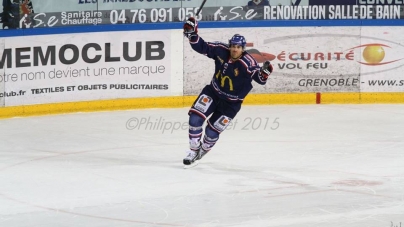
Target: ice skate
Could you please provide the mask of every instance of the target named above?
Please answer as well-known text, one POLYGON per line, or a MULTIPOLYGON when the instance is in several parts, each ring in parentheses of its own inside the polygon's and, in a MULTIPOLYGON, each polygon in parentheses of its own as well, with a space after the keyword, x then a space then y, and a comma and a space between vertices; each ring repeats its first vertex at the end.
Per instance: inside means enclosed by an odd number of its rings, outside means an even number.
POLYGON ((183 159, 184 168, 190 168, 194 167, 199 164, 199 160, 205 155, 209 153, 201 148, 197 151, 193 151, 193 150, 187 152, 187 156, 183 159))
POLYGON ((199 158, 200 153, 199 151, 195 151, 191 150, 187 152, 187 156, 183 159, 184 168, 191 168, 197 165, 199 165, 198 164, 200 157, 199 158))
POLYGON ((205 150, 201 147, 199 151, 199 155, 198 160, 202 159, 202 158, 209 152, 205 150))

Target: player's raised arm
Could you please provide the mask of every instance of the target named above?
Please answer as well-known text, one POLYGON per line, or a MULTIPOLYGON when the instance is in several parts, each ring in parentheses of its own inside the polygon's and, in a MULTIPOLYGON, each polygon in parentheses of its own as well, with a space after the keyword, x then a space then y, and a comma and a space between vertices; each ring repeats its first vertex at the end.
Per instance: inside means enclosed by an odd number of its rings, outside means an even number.
POLYGON ((188 38, 192 48, 199 53, 202 54, 206 55, 207 57, 215 59, 215 58, 220 50, 218 49, 223 49, 228 50, 228 46, 222 43, 218 42, 217 43, 205 42, 198 34, 198 23, 196 19, 192 17, 191 17, 184 23, 183 30, 184 36, 188 38))

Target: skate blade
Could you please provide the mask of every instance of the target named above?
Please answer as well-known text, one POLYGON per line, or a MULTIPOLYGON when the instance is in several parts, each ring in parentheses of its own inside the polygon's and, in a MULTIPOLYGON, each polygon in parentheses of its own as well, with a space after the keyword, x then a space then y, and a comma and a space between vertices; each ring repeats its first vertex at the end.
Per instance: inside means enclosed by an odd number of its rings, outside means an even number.
POLYGON ((195 167, 199 164, 199 161, 198 160, 189 165, 184 165, 184 169, 189 169, 195 167))

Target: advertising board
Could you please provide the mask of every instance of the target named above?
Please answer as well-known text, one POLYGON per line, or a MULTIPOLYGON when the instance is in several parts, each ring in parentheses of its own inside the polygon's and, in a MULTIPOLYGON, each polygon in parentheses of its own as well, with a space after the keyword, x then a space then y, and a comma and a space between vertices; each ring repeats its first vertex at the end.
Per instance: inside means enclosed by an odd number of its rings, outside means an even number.
POLYGON ((169 30, 161 30, 159 31, 137 31, 86 33, 76 34, 15 37, 2 39, 5 43, 4 51, 1 52, 0 70, 4 71, 5 79, 9 80, 5 83, 5 91, 8 96, 6 106, 26 105, 30 104, 49 103, 125 98, 166 96, 182 94, 178 85, 175 91, 171 87, 171 78, 182 78, 182 65, 174 57, 182 57, 182 46, 171 41, 178 40, 178 36, 182 38, 180 33, 173 33, 169 30), (177 36, 174 40, 172 36, 177 36))
POLYGON ((361 92, 404 92, 404 37, 401 35, 404 31, 404 27, 398 26, 400 27, 362 27, 361 32, 361 44, 362 58, 360 62, 358 62, 361 66, 361 92))
MULTIPOLYGON (((199 32, 202 38, 208 41, 220 41, 224 42, 237 33, 244 35, 248 44, 246 50, 261 64, 267 60, 271 61, 274 67, 274 72, 265 86, 255 85, 252 93, 291 93, 314 92, 358 92, 360 88, 360 74, 361 64, 357 62, 361 60, 361 42, 365 42, 360 34, 360 27, 342 27, 337 30, 331 27, 307 27, 281 28, 276 27, 272 28, 252 28, 220 29, 220 33, 215 29, 204 29, 199 32)), ((191 50, 189 43, 184 43, 184 94, 197 94, 210 80, 215 73, 213 61, 191 50)), ((371 43, 372 39, 366 42, 371 43)))

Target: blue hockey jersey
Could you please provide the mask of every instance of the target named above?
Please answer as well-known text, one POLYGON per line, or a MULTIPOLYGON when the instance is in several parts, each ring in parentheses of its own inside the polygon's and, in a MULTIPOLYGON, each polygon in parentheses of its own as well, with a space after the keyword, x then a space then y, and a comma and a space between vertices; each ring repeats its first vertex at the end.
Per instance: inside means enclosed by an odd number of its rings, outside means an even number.
POLYGON ((215 71, 210 85, 212 86, 220 98, 225 99, 232 102, 243 101, 245 97, 250 91, 252 88, 252 79, 258 83, 264 85, 268 79, 261 75, 260 71, 260 67, 256 61, 251 55, 244 51, 239 59, 235 61, 231 59, 229 46, 226 44, 218 42, 205 42, 200 36, 194 36, 190 41, 191 47, 196 51, 214 60, 215 64, 215 71))

